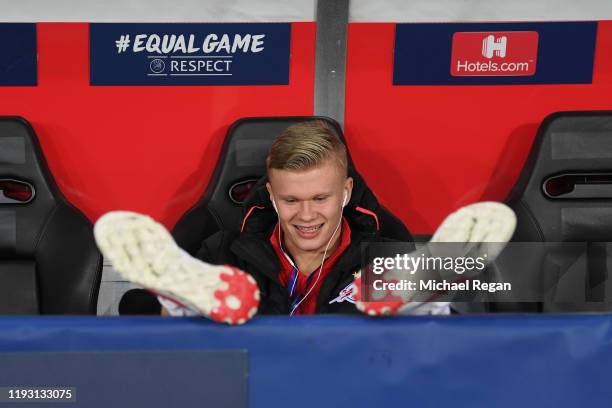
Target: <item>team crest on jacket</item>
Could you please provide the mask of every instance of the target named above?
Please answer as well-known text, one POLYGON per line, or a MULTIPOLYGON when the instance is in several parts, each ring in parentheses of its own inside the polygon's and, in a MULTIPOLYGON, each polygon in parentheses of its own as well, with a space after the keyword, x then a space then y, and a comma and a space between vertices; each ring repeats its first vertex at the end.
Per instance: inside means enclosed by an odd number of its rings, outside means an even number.
POLYGON ((356 301, 354 295, 355 297, 356 290, 356 286, 354 282, 352 282, 339 292, 339 296, 330 301, 329 304, 336 303, 340 303, 346 301, 350 302, 351 303, 355 303, 356 301))

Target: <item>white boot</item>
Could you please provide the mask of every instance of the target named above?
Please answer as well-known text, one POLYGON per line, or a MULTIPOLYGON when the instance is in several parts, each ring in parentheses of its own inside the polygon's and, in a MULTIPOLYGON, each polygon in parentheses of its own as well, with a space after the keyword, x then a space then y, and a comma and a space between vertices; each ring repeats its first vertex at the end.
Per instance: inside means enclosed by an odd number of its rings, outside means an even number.
POLYGON ((95 239, 104 257, 110 260, 115 270, 128 280, 141 285, 152 292, 177 304, 216 321, 231 324, 242 324, 256 313, 259 303, 260 296, 258 287, 254 279, 248 274, 230 266, 211 265, 194 258, 179 248, 166 228, 148 216, 132 212, 114 211, 103 215, 94 226, 95 239))
MULTIPOLYGON (((496 202, 480 202, 463 207, 447 216, 437 229, 430 241, 432 243, 466 243, 460 249, 462 253, 458 256, 486 254, 486 263, 493 262, 513 235, 517 223, 516 216, 512 210, 504 204, 496 202)), ((385 301, 372 301, 366 302, 358 301, 356 305, 358 309, 369 315, 388 315, 392 314, 413 315, 422 315, 426 314, 437 315, 450 313, 450 302, 437 302, 433 300, 426 302, 414 302, 409 293, 396 291, 395 293, 388 293, 385 301)), ((405 275, 407 271, 389 271, 385 273, 388 281, 394 278, 399 280, 405 275)), ((359 292, 358 300, 362 291, 360 277, 356 282, 359 292)), ((418 250, 410 255, 416 257, 421 254, 418 250)))

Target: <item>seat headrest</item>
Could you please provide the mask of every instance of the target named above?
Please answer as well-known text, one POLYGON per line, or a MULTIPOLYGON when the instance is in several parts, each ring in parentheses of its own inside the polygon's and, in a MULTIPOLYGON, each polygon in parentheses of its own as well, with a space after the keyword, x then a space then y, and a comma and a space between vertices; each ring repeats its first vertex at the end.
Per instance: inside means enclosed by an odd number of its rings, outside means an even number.
POLYGON ((0 201, 0 251, 3 255, 20 257, 32 255, 36 245, 37 237, 43 227, 49 213, 56 205, 61 196, 48 169, 37 138, 31 126, 25 119, 18 117, 0 117, 0 180, 5 180, 4 187, 7 180, 11 186, 16 186, 17 191, 13 190, 11 194, 0 192, 4 199, 0 201), (18 194, 20 186, 30 186, 33 194, 31 201, 25 200, 14 200, 16 191, 18 194))
POLYGON ((516 235, 537 236, 543 241, 612 241, 612 111, 590 111, 588 112, 561 112, 551 115, 545 119, 540 127, 532 148, 522 172, 507 201, 519 213, 519 224, 516 235), (522 228, 521 224, 530 224, 528 230, 522 228))
MULTIPOLYGON (((266 175, 266 157, 273 140, 284 130, 291 125, 304 121, 321 120, 325 121, 333 127, 342 142, 346 145, 346 141, 338 123, 327 117, 304 116, 294 117, 243 118, 234 123, 228 131, 216 166, 206 191, 197 203, 179 219, 173 230, 173 235, 180 247, 194 255, 200 247, 202 240, 220 230, 240 231, 243 219, 242 204, 251 199, 256 192, 257 186, 262 186, 265 180, 261 178, 266 175)), ((390 237, 405 241, 411 241, 412 239, 406 227, 388 211, 381 207, 379 216, 380 220, 376 219, 376 223, 380 223, 381 231, 390 237)), ((349 172, 356 180, 356 184, 365 187, 357 173, 347 146, 347 156, 349 172)), ((362 200, 362 196, 354 188, 351 203, 362 200)), ((268 198, 266 194, 261 200, 265 202, 268 198)), ((371 199, 376 200, 370 191, 371 199)))

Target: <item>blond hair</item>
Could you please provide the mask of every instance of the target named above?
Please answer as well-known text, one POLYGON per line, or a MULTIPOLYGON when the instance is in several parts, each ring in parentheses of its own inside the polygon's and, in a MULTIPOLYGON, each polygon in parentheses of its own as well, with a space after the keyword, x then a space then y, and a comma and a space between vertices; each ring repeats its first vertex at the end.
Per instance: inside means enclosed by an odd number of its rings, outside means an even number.
POLYGON ((288 127, 277 137, 270 148, 266 161, 267 169, 273 169, 297 171, 306 170, 317 166, 330 158, 335 160, 342 173, 347 176, 348 169, 346 148, 333 128, 323 120, 303 122, 288 127))

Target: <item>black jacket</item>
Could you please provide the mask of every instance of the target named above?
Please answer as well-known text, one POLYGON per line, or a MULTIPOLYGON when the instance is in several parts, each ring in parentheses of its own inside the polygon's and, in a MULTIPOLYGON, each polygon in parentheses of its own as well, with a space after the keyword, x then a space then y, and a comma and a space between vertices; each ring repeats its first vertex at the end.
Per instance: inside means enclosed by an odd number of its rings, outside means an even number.
MULTIPOLYGON (((197 255, 199 259, 214 264, 229 264, 251 274, 258 283, 261 293, 261 299, 258 314, 290 314, 290 304, 288 292, 279 281, 280 263, 270 242, 270 236, 277 222, 277 216, 271 205, 265 185, 267 180, 262 179, 256 185, 244 204, 243 214, 246 218, 243 223, 242 232, 220 231, 205 240, 197 255)), ((361 261, 361 243, 387 241, 380 233, 379 217, 375 215, 383 211, 373 194, 359 176, 354 176, 354 185, 351 200, 342 213, 351 227, 351 241, 349 246, 339 257, 334 267, 322 282, 318 283, 321 287, 317 300, 316 313, 359 313, 354 305, 348 301, 329 303, 338 296, 340 292, 354 281, 353 273, 360 269, 361 261)))

